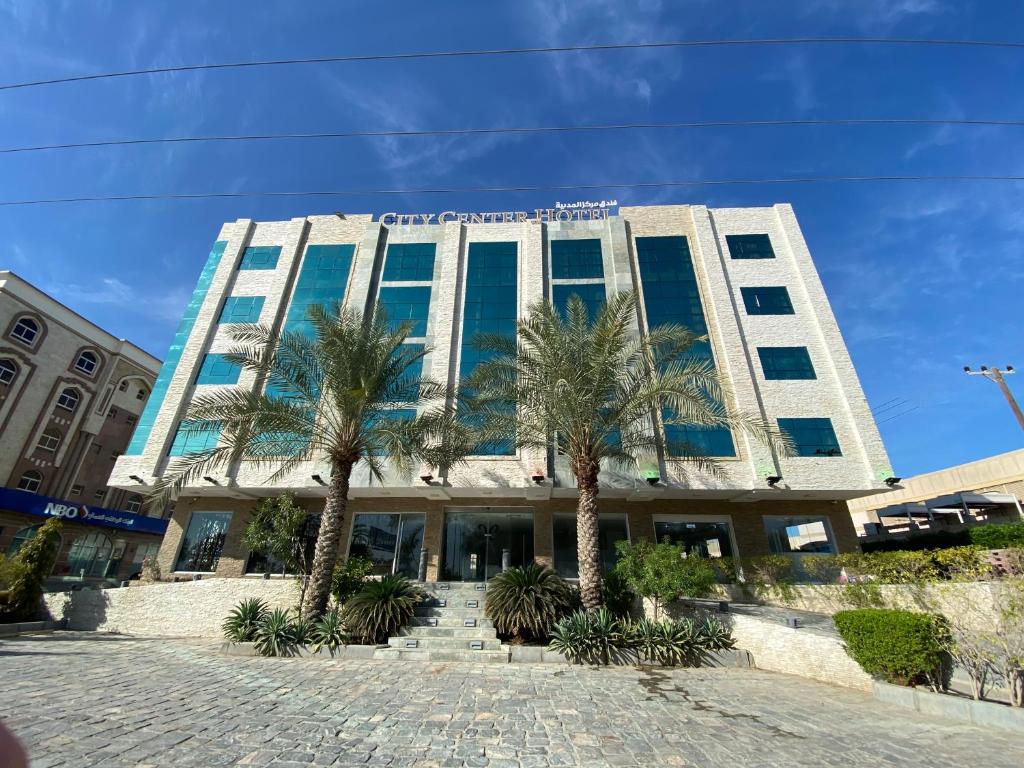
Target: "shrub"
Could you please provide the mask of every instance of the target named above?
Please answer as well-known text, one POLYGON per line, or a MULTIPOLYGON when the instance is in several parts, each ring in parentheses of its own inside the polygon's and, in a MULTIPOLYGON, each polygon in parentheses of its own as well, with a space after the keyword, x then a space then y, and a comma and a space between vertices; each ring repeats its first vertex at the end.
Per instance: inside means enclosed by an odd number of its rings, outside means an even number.
POLYGON ((792 596, 792 585, 795 581, 795 574, 794 561, 792 557, 780 554, 772 554, 745 559, 742 563, 745 582, 752 587, 757 597, 763 597, 772 593, 777 593, 782 597, 787 599, 792 596))
POLYGON ((732 650, 735 646, 735 640, 732 635, 730 628, 717 618, 709 615, 705 617, 699 626, 699 632, 698 636, 702 644, 710 651, 732 650))
POLYGON ((315 628, 315 624, 312 620, 297 615, 292 621, 291 630, 293 641, 298 645, 305 645, 313 641, 312 640, 315 628))
POLYGON ((42 599, 44 582, 51 572, 56 561, 59 548, 62 525, 60 519, 52 518, 40 526, 35 536, 23 544, 9 567, 9 576, 7 612, 10 618, 16 621, 22 619, 33 620, 39 611, 42 599))
POLYGON ((349 599, 363 588, 366 578, 372 571, 374 566, 372 560, 359 556, 351 556, 343 562, 337 565, 332 575, 331 592, 338 606, 343 606, 349 599))
POLYGON ((618 618, 623 619, 628 618, 632 613, 635 607, 637 597, 621 574, 613 570, 604 577, 604 599, 606 607, 618 618))
POLYGON ((622 625, 607 608, 603 607, 591 612, 581 610, 562 618, 552 630, 549 649, 564 654, 571 663, 583 663, 607 665, 614 659, 620 658, 624 649, 629 647, 624 637, 622 625))
POLYGON ((965 546, 940 549, 933 553, 933 558, 942 577, 951 580, 977 580, 991 577, 993 569, 990 563, 984 559, 980 548, 972 546, 965 546))
POLYGON ((847 652, 867 673, 898 685, 928 684, 935 688, 945 687, 949 669, 948 657, 943 648, 948 642, 948 631, 942 618, 934 615, 897 610, 875 609, 859 609, 839 612, 834 617, 835 624, 846 646, 847 652))
POLYGON ((259 625, 267 613, 268 608, 266 603, 260 598, 251 598, 242 601, 232 610, 222 624, 224 636, 233 643, 249 642, 253 640, 259 625))
POLYGON ((568 583, 549 568, 534 563, 520 568, 511 568, 495 576, 488 585, 485 603, 485 614, 493 620, 499 635, 524 639, 546 639, 555 623, 571 610, 571 597, 568 583))
POLYGON ((619 559, 614 569, 638 595, 653 600, 656 618, 662 605, 683 596, 698 598, 708 596, 716 584, 715 572, 706 559, 695 556, 687 556, 684 547, 666 542, 653 544, 645 540, 635 542, 621 541, 616 543, 619 559))
POLYGON ((325 612, 314 625, 311 636, 314 651, 319 651, 325 647, 332 653, 347 642, 341 611, 335 607, 325 612))
POLYGON ((967 532, 971 543, 985 549, 1024 548, 1024 522, 997 524, 990 524, 969 528, 967 532))
POLYGON ((940 531, 919 533, 903 538, 886 539, 873 542, 864 542, 861 549, 866 553, 886 551, 909 551, 944 548, 968 545, 972 543, 971 539, 966 530, 960 531, 940 531))
POLYGON ((739 563, 738 559, 731 557, 720 557, 716 558, 709 558, 708 563, 715 573, 716 579, 719 584, 732 584, 736 583, 738 579, 738 575, 737 571, 739 563))
POLYGON ((293 623, 288 613, 279 608, 265 614, 258 625, 255 634, 255 649, 259 655, 273 657, 294 655, 297 645, 293 632, 293 623))
POLYGON ((806 555, 801 560, 801 569, 812 582, 823 584, 834 584, 838 582, 843 569, 840 556, 824 554, 806 555))
POLYGON ((407 578, 396 575, 387 575, 380 579, 367 582, 358 593, 348 599, 343 608, 344 623, 349 632, 368 643, 381 643, 407 623, 413 615, 415 607, 423 598, 423 592, 407 578))

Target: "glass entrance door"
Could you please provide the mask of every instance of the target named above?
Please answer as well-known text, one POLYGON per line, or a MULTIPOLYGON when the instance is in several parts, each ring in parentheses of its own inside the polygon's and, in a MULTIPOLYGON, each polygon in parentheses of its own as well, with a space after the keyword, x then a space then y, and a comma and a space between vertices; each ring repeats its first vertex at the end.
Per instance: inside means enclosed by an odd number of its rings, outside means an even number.
POLYGON ((445 513, 444 555, 441 578, 447 581, 480 581, 492 578, 501 570, 502 550, 509 549, 512 566, 523 566, 533 561, 533 512, 522 508, 477 507, 473 508, 448 508, 445 513))

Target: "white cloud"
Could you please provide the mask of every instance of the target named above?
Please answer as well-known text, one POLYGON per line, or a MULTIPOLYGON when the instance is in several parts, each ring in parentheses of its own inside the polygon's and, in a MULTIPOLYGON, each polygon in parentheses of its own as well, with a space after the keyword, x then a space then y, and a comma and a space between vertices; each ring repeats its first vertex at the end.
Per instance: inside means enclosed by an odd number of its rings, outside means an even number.
POLYGON ((98 280, 96 284, 88 285, 70 283, 52 285, 46 291, 62 301, 94 305, 103 304, 127 304, 135 300, 135 294, 132 288, 115 277, 105 277, 98 280))

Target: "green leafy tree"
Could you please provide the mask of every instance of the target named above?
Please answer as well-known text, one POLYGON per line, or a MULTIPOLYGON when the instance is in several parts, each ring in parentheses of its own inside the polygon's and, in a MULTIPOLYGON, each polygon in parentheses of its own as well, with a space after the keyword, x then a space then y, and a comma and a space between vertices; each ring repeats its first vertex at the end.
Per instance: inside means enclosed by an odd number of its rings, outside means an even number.
POLYGON ((785 443, 766 423, 730 412, 725 406, 722 382, 711 361, 693 351, 704 339, 680 325, 660 325, 639 336, 635 331, 636 295, 630 291, 613 296, 592 321, 579 297, 571 296, 564 318, 548 301, 533 305, 525 319, 517 323, 517 339, 496 335, 479 335, 474 344, 488 356, 474 371, 465 386, 475 392, 474 407, 490 441, 513 443, 526 450, 547 451, 553 443, 568 458, 579 492, 577 518, 580 589, 584 606, 592 610, 603 603, 598 538, 598 475, 602 468, 610 465, 637 470, 646 465, 657 466, 659 450, 663 444, 668 462, 686 462, 714 475, 722 474, 719 465, 696 445, 666 439, 661 424, 682 424, 745 429, 763 440, 785 443))
POLYGON ((442 476, 474 449, 471 428, 454 417, 450 404, 455 394, 414 372, 429 349, 403 344, 413 326, 408 322, 390 326, 380 309, 369 319, 338 304, 331 308, 313 305, 307 312, 311 333, 285 332, 279 335, 268 325, 239 326, 231 333, 237 346, 225 358, 256 375, 265 386, 251 389, 227 388, 194 397, 188 409, 185 434, 220 434, 216 447, 187 454, 174 462, 152 491, 149 505, 160 507, 171 496, 211 472, 245 462, 272 470, 267 485, 285 477, 311 458, 326 459, 331 471, 302 612, 309 618, 320 616, 326 608, 346 515, 352 470, 364 461, 375 479, 382 480, 386 463, 407 474, 417 461, 441 468, 442 476), (417 417, 406 417, 407 409, 418 409, 417 417))
POLYGON ((266 558, 265 572, 269 574, 272 560, 280 565, 282 575, 289 573, 298 574, 300 579, 300 606, 304 600, 310 564, 308 555, 307 536, 310 515, 306 510, 295 503, 293 494, 285 493, 275 497, 269 497, 262 500, 255 510, 243 534, 242 543, 252 551, 262 555, 266 558))
POLYGON ((652 600, 657 621, 662 606, 682 596, 697 598, 708 596, 716 584, 716 573, 706 559, 692 555, 688 556, 684 547, 666 542, 654 544, 645 540, 639 540, 635 543, 620 541, 616 545, 619 555, 615 570, 638 595, 652 600))
POLYGON ((59 519, 52 518, 40 526, 35 536, 23 544, 13 559, 9 568, 9 591, 7 611, 14 620, 35 618, 39 610, 43 592, 44 583, 54 567, 60 546, 62 525, 59 519))

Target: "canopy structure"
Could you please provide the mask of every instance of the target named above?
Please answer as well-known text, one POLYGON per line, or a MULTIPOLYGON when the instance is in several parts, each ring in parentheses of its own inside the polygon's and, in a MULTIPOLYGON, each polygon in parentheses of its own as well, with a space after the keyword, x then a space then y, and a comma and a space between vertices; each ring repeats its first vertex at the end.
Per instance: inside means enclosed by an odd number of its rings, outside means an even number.
POLYGON ((926 507, 936 512, 943 512, 948 511, 957 512, 972 508, 986 509, 1006 505, 1016 505, 1016 498, 1010 494, 991 492, 982 493, 972 492, 961 492, 942 496, 923 502, 926 507))

